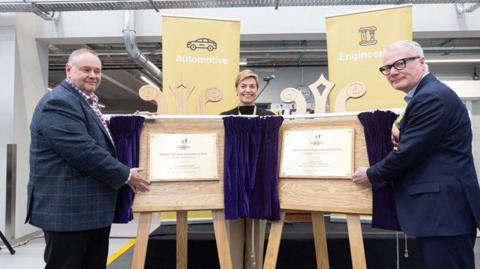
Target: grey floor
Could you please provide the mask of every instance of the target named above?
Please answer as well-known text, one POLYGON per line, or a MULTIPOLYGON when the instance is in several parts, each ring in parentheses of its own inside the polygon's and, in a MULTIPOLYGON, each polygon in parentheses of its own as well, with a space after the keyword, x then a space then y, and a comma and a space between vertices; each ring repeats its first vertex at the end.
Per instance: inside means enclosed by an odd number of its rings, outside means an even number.
MULTIPOLYGON (((13 246, 16 252, 13 256, 2 244, 0 252, 0 269, 42 269, 46 266, 43 260, 43 252, 45 245, 43 234, 39 234, 25 244, 21 245, 26 242, 21 242, 13 246)), ((113 224, 110 236, 109 256, 115 253, 120 249, 128 242, 136 236, 137 227, 138 225, 137 220, 134 220, 127 224, 113 224)), ((119 268, 125 269, 130 268, 130 261, 128 261, 128 266, 124 265, 118 267, 120 258, 123 264, 123 257, 120 257, 107 268, 110 269, 116 264, 114 268, 119 268)), ((157 228, 160 224, 160 220, 155 213, 152 222, 152 230, 157 228)))
MULTIPOLYGON (((15 247, 16 254, 11 256, 7 249, 1 246, 0 255, 0 269, 22 269, 26 268, 31 269, 44 269, 43 252, 45 245, 43 234, 35 237, 23 245, 19 245, 15 247)), ((116 253, 120 249, 128 242, 135 237, 138 224, 136 220, 134 220, 128 224, 114 224, 112 227, 110 242, 109 255, 116 253)), ((130 267, 133 250, 131 248, 123 255, 119 257, 112 263, 108 267, 108 269, 126 269, 130 267)), ((480 233, 477 237, 477 241, 475 247, 476 268, 480 268, 480 233)), ((157 228, 160 224, 160 219, 156 216, 152 222, 152 230, 157 228)))

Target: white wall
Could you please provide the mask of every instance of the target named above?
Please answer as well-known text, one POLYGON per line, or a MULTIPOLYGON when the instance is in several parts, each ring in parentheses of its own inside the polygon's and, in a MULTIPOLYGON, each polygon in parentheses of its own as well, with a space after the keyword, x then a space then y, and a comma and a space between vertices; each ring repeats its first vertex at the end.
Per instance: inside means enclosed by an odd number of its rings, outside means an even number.
POLYGON ((29 176, 29 150, 30 138, 29 127, 31 119, 36 103, 46 91, 48 83, 48 48, 47 44, 36 40, 36 25, 42 25, 43 20, 32 14, 18 14, 16 21, 16 30, 17 36, 15 72, 15 99, 14 120, 15 124, 14 133, 14 140, 17 145, 17 186, 16 203, 16 238, 20 237, 35 230, 32 226, 24 224, 26 213, 26 206, 27 196, 26 188, 29 176))
POLYGON ((29 125, 34 108, 47 86, 48 64, 48 48, 46 44, 36 40, 36 26, 43 25, 44 21, 33 14, 23 14, 6 17, 0 15, 0 25, 6 25, 5 21, 14 22, 6 26, 0 26, 0 57, 2 61, 0 68, 0 76, 2 83, 2 94, 0 94, 0 104, 2 111, 0 115, 2 130, 0 134, 0 229, 5 230, 5 217, 6 145, 12 143, 17 144, 17 165, 16 198, 15 239, 37 230, 32 226, 24 224, 26 213, 26 187, 29 175, 29 155, 28 150, 30 141, 29 136, 29 125))
MULTIPOLYGON (((465 101, 469 100, 472 101, 480 101, 480 80, 443 80, 444 83, 454 90, 461 99, 465 101)), ((480 115, 480 107, 476 108, 471 108, 476 110, 473 110, 480 115)))
POLYGON ((13 143, 13 134, 14 124, 13 120, 14 108, 14 90, 15 70, 14 66, 15 58, 15 29, 11 26, 0 27, 0 57, 2 64, 0 64, 0 80, 2 83, 0 98, 0 105, 2 108, 2 113, 0 113, 0 125, 2 129, 0 132, 0 203, 0 230, 5 232, 5 215, 6 193, 6 154, 7 144, 13 143))

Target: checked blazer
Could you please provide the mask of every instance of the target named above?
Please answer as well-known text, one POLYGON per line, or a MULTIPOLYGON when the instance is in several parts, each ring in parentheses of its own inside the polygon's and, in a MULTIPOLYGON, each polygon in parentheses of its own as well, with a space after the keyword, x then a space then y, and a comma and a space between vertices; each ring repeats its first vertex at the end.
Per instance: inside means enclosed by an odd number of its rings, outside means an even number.
POLYGON ((31 134, 30 157, 30 179, 28 185, 28 200, 27 221, 31 224, 48 231, 79 231, 95 229, 109 226, 113 221, 117 192, 120 187, 124 185, 129 175, 129 167, 116 160, 115 148, 99 118, 81 95, 64 80, 50 92, 46 93, 36 106, 30 127, 31 134))

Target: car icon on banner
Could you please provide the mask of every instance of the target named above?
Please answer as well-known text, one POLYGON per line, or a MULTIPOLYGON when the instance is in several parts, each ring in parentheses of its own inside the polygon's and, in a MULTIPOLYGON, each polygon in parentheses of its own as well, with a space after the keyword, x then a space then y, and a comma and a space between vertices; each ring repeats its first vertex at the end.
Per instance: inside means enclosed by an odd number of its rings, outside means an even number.
POLYGON ((195 40, 187 42, 187 48, 192 49, 190 50, 195 50, 198 48, 203 49, 207 49, 208 51, 212 51, 216 49, 217 49, 217 43, 214 41, 210 39, 206 38, 199 38, 195 40))

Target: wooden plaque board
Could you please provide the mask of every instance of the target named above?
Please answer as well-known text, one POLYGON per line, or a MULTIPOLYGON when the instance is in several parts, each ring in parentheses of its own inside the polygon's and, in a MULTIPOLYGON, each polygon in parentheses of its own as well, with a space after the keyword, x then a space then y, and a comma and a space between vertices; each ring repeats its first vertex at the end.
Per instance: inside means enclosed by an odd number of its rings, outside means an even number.
POLYGON ((279 176, 283 178, 330 178, 335 177, 348 179, 352 178, 353 173, 354 155, 354 137, 355 133, 353 128, 333 128, 315 127, 314 129, 300 130, 283 130, 282 142, 282 151, 279 165, 280 169, 279 176), (294 167, 289 167, 292 163, 294 167))
POLYGON ((141 136, 140 143, 140 167, 144 168, 146 178, 149 178, 149 146, 148 139, 152 133, 217 133, 217 157, 218 180, 207 180, 197 179, 177 181, 153 182, 150 186, 150 191, 143 193, 137 193, 134 201, 133 208, 135 212, 189 211, 198 210, 211 210, 224 208, 223 184, 223 163, 224 141, 224 132, 223 121, 220 119, 188 119, 179 118, 175 119, 156 119, 146 120, 144 126, 141 136))
MULTIPOLYGON (((371 189, 358 186, 352 183, 350 179, 338 178, 321 179, 301 178, 285 178, 279 177, 279 192, 281 209, 286 210, 293 210, 319 212, 330 212, 352 214, 371 214, 372 210, 372 200, 371 189)), ((369 166, 363 127, 356 116, 343 116, 341 117, 334 117, 311 119, 305 119, 285 120, 280 131, 280 139, 283 139, 283 133, 287 130, 306 130, 318 128, 355 128, 354 145, 354 168, 362 166, 369 166)), ((281 151, 282 140, 280 143, 279 153, 281 151)))
MULTIPOLYGON (((151 132, 174 133, 217 133, 219 156, 218 161, 219 181, 211 181, 159 182, 152 183, 150 192, 137 194, 132 208, 136 212, 154 212, 184 210, 224 209, 223 196, 223 168, 224 132, 223 121, 219 119, 162 119, 160 120, 146 120, 141 138, 140 155, 140 165, 148 174, 148 138, 151 132)), ((283 178, 279 177, 279 190, 281 209, 288 210, 329 212, 353 214, 372 214, 372 200, 371 189, 357 186, 347 179, 340 178, 322 179, 300 178, 283 178)), ((307 130, 321 127, 328 128, 355 128, 354 147, 354 168, 362 166, 369 166, 363 127, 356 116, 341 116, 324 118, 285 120, 280 130, 280 139, 282 139, 284 130, 307 130)), ((282 140, 280 141, 279 155, 281 151, 282 140)))

